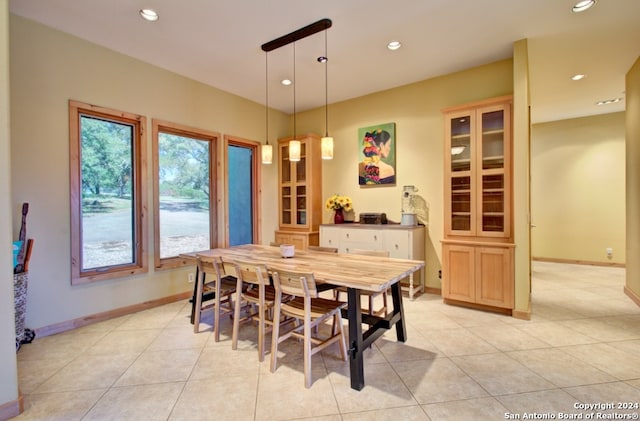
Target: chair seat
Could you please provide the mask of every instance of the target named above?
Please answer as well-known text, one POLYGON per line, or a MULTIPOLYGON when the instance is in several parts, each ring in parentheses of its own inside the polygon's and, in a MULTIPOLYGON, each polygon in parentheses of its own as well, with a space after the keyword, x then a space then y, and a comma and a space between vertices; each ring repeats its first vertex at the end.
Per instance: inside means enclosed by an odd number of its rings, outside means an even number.
MULTIPOLYGON (((259 302, 260 298, 259 293, 259 288, 250 288, 245 290, 242 297, 253 302, 259 302)), ((265 295, 264 299, 266 304, 272 304, 275 300, 275 289, 269 285, 265 285, 265 295)))
MULTIPOLYGON (((232 276, 224 276, 220 285, 221 291, 221 295, 222 297, 233 294, 235 292, 236 288, 237 281, 236 277, 232 276)), ((211 282, 206 282, 204 286, 204 293, 210 292, 214 292, 215 288, 215 284, 216 280, 211 282)))
MULTIPOLYGON (((334 300, 322 298, 311 298, 311 307, 310 312, 312 320, 313 319, 324 317, 329 313, 346 307, 346 303, 334 300)), ((282 303, 282 310, 297 318, 303 318, 305 313, 304 304, 304 298, 300 297, 296 297, 288 301, 282 303)))

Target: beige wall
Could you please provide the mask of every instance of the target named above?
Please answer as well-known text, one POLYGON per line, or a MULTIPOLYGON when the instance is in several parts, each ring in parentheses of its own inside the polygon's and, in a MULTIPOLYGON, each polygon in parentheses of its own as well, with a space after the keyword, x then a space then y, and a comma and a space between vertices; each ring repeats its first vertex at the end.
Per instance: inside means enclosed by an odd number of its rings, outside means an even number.
MULTIPOLYGON (((441 241, 443 237, 443 194, 444 124, 441 108, 498 96, 511 94, 513 88, 512 59, 499 62, 377 93, 329 106, 329 132, 335 139, 334 159, 323 164, 323 198, 336 193, 350 196, 353 200, 356 215, 362 212, 386 212, 390 219, 400 222, 402 185, 415 185, 429 206, 429 223, 426 242, 426 282, 429 287, 440 288, 441 284, 438 275, 441 259, 441 241), (357 128, 388 122, 396 122, 396 150, 397 186, 359 187, 357 170, 360 141, 357 128)), ((301 131, 324 131, 324 110, 320 109, 299 115, 296 122, 301 131)), ((328 224, 333 213, 325 210, 324 221, 328 224)))
POLYGON ((10 245, 13 239, 11 220, 12 201, 6 199, 11 197, 10 139, 9 86, 9 34, 8 27, 9 19, 8 0, 0 0, 0 199, 0 275, 0 321, 0 380, 0 419, 5 419, 13 415, 17 415, 17 408, 15 404, 18 394, 17 369, 15 347, 15 334, 13 288, 12 277, 12 250, 10 245))
POLYGON ((532 216, 535 227, 532 231, 532 254, 534 258, 552 258, 601 263, 625 263, 625 116, 624 112, 532 125, 532 216), (605 251, 609 247, 613 249, 612 257, 608 258, 605 251))
POLYGON ((640 116, 640 57, 626 75, 626 109, 627 113, 626 124, 626 194, 627 198, 626 207, 626 231, 627 235, 626 242, 627 253, 626 290, 629 295, 635 298, 636 303, 640 304, 640 183, 640 120, 637 116, 640 116))
MULTIPOLYGON (((68 100, 72 99, 147 116, 147 154, 151 158, 151 118, 157 118, 185 125, 255 140, 264 140, 264 107, 260 105, 196 82, 11 14, 10 18, 11 114, 11 174, 13 181, 12 201, 14 236, 19 223, 17 210, 22 202, 29 202, 28 233, 35 241, 30 272, 27 311, 27 325, 34 329, 77 318, 187 291, 192 287, 187 282, 187 269, 154 272, 153 267, 148 274, 74 287, 70 286, 70 253, 68 100)), ((274 207, 276 166, 262 167, 262 227, 266 243, 272 239, 277 213, 274 207)), ((288 115, 271 112, 272 139, 286 134, 288 115)), ((152 210, 153 197, 150 193, 147 207, 152 210)), ((150 242, 153 231, 151 216, 149 226, 150 242)), ((148 165, 148 174, 150 181, 152 168, 148 165)), ((151 243, 149 261, 153 263, 151 243)))

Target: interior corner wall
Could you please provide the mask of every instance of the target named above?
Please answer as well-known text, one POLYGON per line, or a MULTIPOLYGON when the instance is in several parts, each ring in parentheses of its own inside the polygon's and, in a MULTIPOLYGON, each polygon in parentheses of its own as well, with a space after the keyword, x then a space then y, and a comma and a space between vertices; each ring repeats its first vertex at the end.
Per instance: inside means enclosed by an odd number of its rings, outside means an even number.
POLYGON ((623 264, 627 261, 625 249, 625 137, 625 112, 615 113, 536 124, 532 128, 532 223, 536 226, 532 230, 532 257, 540 259, 556 259, 581 263, 610 264, 623 264), (613 249, 612 257, 607 256, 606 248, 613 249))
POLYGON ((9 11, 8 0, 0 0, 0 199, 0 264, 0 330, 0 385, 0 419, 5 419, 17 415, 18 408, 15 404, 18 398, 17 364, 15 346, 14 294, 12 270, 12 252, 11 243, 14 239, 12 232, 11 201, 6 199, 11 196, 10 135, 9 123, 10 119, 9 58, 9 11))
POLYGON ((626 144, 626 244, 627 259, 625 291, 640 305, 640 217, 640 160, 640 110, 640 58, 638 58, 626 75, 626 117, 625 122, 626 144))

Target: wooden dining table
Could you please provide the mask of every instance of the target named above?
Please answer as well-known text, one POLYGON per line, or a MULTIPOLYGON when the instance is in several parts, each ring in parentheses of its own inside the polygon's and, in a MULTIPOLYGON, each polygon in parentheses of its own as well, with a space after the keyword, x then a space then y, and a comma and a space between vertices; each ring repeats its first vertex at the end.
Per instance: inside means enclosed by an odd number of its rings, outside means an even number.
POLYGON ((364 386, 364 375, 363 352, 378 338, 395 325, 397 341, 405 342, 407 338, 400 281, 425 266, 425 261, 361 255, 330 253, 308 250, 296 250, 293 257, 285 258, 281 256, 279 247, 251 244, 223 248, 219 248, 180 255, 184 258, 193 260, 197 256, 209 257, 219 256, 225 259, 249 260, 264 264, 287 268, 293 271, 313 272, 318 284, 326 289, 337 287, 347 287, 347 305, 346 314, 349 336, 347 345, 350 365, 351 388, 361 390, 364 386), (392 308, 386 316, 374 316, 361 312, 361 291, 381 292, 390 289, 392 297, 392 308), (363 330, 363 324, 368 325, 367 329, 363 330))

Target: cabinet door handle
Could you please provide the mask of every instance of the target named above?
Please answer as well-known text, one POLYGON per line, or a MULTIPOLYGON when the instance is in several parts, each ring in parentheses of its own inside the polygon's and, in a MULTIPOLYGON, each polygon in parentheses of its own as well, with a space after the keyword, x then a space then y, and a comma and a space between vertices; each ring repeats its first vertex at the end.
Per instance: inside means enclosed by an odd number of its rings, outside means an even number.
POLYGON ((395 244, 395 248, 396 250, 400 247, 399 246, 398 244, 395 244))
POLYGON ((346 237, 349 238, 349 233, 346 233, 346 237))
POLYGON ((377 235, 374 235, 374 241, 377 241, 377 235))

